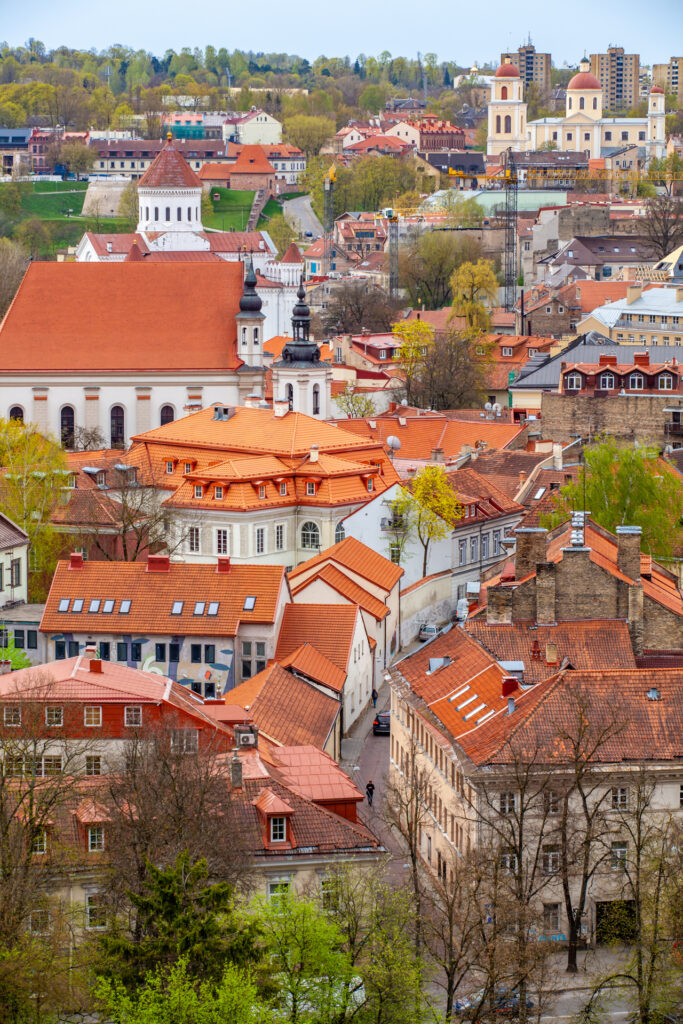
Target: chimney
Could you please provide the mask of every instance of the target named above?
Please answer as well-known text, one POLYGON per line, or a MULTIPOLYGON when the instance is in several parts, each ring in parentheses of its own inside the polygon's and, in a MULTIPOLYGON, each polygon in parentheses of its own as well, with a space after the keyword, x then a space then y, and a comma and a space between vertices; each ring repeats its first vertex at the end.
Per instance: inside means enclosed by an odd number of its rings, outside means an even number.
POLYGON ((168 554, 148 554, 147 561, 147 572, 170 572, 170 558, 168 554))
POLYGON ((644 597, 642 584, 628 587, 628 626, 635 655, 642 655, 643 651, 643 631, 644 597))
POLYGON ((289 403, 287 399, 273 399, 273 413, 276 418, 283 418, 289 411, 289 403))
POLYGON ((229 557, 219 557, 217 561, 216 570, 216 574, 229 574, 231 571, 231 562, 229 557))
POLYGON ((640 559, 641 527, 635 526, 620 526, 616 528, 617 538, 617 566, 619 570, 631 579, 636 581, 640 580, 640 559))
POLYGON ((527 475, 525 471, 520 471, 519 473, 518 482, 518 486, 521 487, 526 481, 526 479, 527 475))
POLYGON ((242 789, 242 762, 236 750, 230 761, 230 774, 231 788, 237 790, 242 789))
POLYGON ((550 624, 556 621, 555 607, 556 601, 556 565, 551 562, 544 561, 537 564, 536 569, 535 587, 536 605, 536 622, 540 624, 550 624))
POLYGON ((260 396, 253 393, 245 397, 244 404, 245 408, 257 408, 259 404, 260 400, 260 396))
POLYGON ((553 452, 553 470, 563 470, 563 449, 561 444, 554 441, 552 450, 553 452))
POLYGON ((70 561, 69 570, 82 570, 84 562, 83 561, 83 556, 81 552, 72 552, 70 556, 70 561))
POLYGON ((12 666, 10 660, 0 660, 0 675, 7 674, 12 671, 12 666))
POLYGON ((543 528, 521 527, 514 530, 516 544, 515 561, 515 579, 521 579, 535 571, 537 563, 545 561, 547 531, 543 528))
POLYGON ((102 673, 102 663, 101 659, 97 658, 90 658, 89 666, 89 670, 91 673, 100 674, 102 673))
POLYGON ((487 623, 492 624, 510 624, 512 621, 512 616, 513 588, 507 586, 487 587, 487 623))
POLYGON ((642 284, 638 283, 639 284, 629 285, 627 288, 626 301, 627 305, 630 305, 640 298, 643 290, 642 284))
POLYGON ((546 643, 545 659, 548 666, 556 666, 558 663, 557 643, 551 642, 546 643))
POLYGON ((313 463, 317 463, 319 456, 319 446, 316 444, 312 444, 310 450, 309 462, 313 463))
POLYGON ((431 454, 431 461, 435 463, 445 463, 445 458, 444 449, 439 447, 432 449, 431 454))
POLYGON ((505 698, 510 696, 518 687, 518 681, 517 677, 508 675, 503 677, 502 682, 502 697, 505 698))

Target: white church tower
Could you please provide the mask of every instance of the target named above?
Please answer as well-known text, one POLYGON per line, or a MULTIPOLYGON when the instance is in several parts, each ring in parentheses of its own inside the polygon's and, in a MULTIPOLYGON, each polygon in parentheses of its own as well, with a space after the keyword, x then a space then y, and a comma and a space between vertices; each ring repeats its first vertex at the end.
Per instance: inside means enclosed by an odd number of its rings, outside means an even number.
POLYGON ((659 86, 654 86, 649 93, 648 112, 648 159, 665 157, 666 153, 665 108, 665 93, 659 86))
POLYGON ((262 301, 256 290, 257 280, 255 273, 252 258, 244 280, 244 289, 239 303, 240 311, 235 317, 237 328, 237 353, 247 366, 253 368, 263 368, 263 339, 265 315, 262 311, 262 301))
POLYGON ((208 248, 206 241, 198 235, 203 229, 201 218, 202 183, 173 143, 172 134, 168 133, 167 143, 141 178, 138 185, 139 219, 136 231, 143 234, 152 233, 164 233, 154 247, 172 251, 202 250, 208 248))
POLYGON ((491 97, 488 107, 488 122, 487 155, 498 155, 509 149, 515 152, 524 152, 527 147, 527 135, 526 120, 527 106, 523 99, 523 86, 518 68, 506 58, 496 71, 491 89, 491 97))
POLYGON ((305 290, 301 279, 297 295, 298 300, 292 314, 292 339, 284 346, 281 359, 275 362, 272 367, 273 400, 288 401, 290 410, 303 413, 321 420, 331 418, 331 391, 332 369, 330 363, 320 361, 320 352, 316 342, 310 339, 310 310, 305 301, 305 290))

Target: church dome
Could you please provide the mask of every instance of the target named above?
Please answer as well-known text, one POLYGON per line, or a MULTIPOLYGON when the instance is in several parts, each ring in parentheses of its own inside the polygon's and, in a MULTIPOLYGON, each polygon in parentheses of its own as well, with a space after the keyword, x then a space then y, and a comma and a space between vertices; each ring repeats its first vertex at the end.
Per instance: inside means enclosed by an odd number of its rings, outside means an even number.
POLYGON ((243 293, 239 301, 240 313, 260 313, 262 309, 262 300, 256 291, 257 280, 253 265, 253 260, 251 260, 247 273, 244 280, 244 286, 243 293))
POLYGON ((664 90, 660 87, 656 85, 650 90, 650 94, 660 94, 664 95, 664 90))
POLYGON ((495 73, 495 78, 519 78, 520 76, 519 70, 516 65, 509 63, 504 63, 499 66, 495 73))
POLYGON ((568 91, 601 90, 601 86, 597 78, 588 71, 579 71, 570 81, 567 87, 568 91))

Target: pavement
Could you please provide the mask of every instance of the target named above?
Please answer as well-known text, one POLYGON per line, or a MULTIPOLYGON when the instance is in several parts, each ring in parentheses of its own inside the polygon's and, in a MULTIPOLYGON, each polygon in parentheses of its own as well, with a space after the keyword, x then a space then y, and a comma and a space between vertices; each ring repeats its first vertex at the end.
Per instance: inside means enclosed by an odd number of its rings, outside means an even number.
POLYGON ((297 228, 300 235, 304 236, 306 232, 310 232, 315 239, 324 233, 323 226, 313 210, 310 196, 306 195, 283 201, 283 213, 286 221, 297 228))

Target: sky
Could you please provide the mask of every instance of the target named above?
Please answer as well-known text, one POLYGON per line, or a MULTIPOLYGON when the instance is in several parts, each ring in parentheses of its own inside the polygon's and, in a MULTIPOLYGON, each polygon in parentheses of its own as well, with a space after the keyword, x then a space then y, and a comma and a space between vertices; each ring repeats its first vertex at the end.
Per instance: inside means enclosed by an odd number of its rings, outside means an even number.
POLYGON ((0 40, 20 46, 32 36, 51 48, 61 45, 82 49, 103 49, 116 42, 160 55, 168 48, 212 46, 266 52, 285 52, 305 57, 375 55, 387 50, 394 56, 414 56, 417 50, 437 53, 439 60, 454 60, 465 66, 499 59, 501 51, 516 47, 530 35, 538 51, 551 52, 555 64, 576 66, 584 52, 604 52, 611 43, 641 55, 641 63, 665 62, 683 52, 683 4, 678 0, 663 0, 649 9, 637 0, 600 3, 590 0, 568 2, 489 0, 485 3, 449 4, 439 0, 391 0, 340 0, 324 3, 319 0, 300 0, 295 5, 277 0, 258 0, 253 6, 241 0, 205 0, 195 6, 185 0, 118 0, 114 5, 97 0, 32 0, 22 3, 0 0, 0 40))

